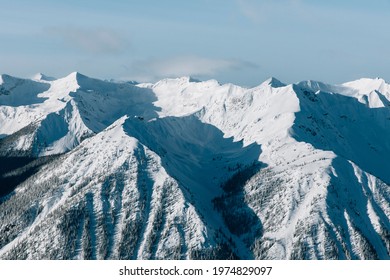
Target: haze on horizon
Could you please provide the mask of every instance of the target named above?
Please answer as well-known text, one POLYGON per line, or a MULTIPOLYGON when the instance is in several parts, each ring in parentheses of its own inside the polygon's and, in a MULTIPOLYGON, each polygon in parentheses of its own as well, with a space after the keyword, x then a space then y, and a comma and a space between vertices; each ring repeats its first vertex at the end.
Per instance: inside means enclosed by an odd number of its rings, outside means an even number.
POLYGON ((271 75, 287 83, 310 79, 334 83, 339 83, 364 77, 380 77, 390 80, 388 68, 390 57, 388 52, 390 17, 390 0, 364 1, 275 0, 185 1, 174 0, 160 1, 124 1, 83 0, 55 1, 44 0, 30 1, 25 0, 7 1, 0 0, 0 38, 0 72, 21 77, 30 77, 37 72, 42 72, 51 76, 62 77, 74 71, 102 79, 125 79, 152 82, 165 77, 192 76, 201 80, 213 78, 223 82, 230 82, 246 86, 256 86, 271 75))

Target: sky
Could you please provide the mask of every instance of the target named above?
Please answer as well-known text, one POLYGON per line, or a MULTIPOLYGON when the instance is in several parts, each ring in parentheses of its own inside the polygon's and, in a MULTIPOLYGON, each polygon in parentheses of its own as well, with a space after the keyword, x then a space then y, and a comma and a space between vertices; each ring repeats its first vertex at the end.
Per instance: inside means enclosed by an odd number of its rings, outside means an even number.
POLYGON ((154 82, 163 78, 190 76, 201 80, 216 79, 223 83, 233 83, 250 87, 255 86, 272 76, 287 84, 310 79, 336 84, 365 77, 390 79, 390 0, 346 0, 342 1, 330 0, 179 0, 154 1, 150 0, 69 0, 65 1, 39 0, 0 0, 0 73, 21 77, 30 77, 39 72, 56 77, 63 77, 75 71, 100 79, 135 80, 141 82, 154 82))

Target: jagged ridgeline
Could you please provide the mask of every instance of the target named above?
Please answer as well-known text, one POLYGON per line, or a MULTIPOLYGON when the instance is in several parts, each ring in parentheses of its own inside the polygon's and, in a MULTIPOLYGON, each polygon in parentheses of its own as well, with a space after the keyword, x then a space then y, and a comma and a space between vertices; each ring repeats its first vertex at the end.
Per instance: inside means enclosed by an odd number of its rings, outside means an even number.
POLYGON ((143 84, 96 80, 76 72, 58 80, 41 74, 32 79, 23 79, 2 75, 0 81, 0 259, 390 259, 390 172, 390 87, 383 79, 363 79, 335 86, 310 80, 287 86, 273 77, 255 88, 245 88, 212 80, 202 82, 188 77, 162 80, 154 84, 143 84))

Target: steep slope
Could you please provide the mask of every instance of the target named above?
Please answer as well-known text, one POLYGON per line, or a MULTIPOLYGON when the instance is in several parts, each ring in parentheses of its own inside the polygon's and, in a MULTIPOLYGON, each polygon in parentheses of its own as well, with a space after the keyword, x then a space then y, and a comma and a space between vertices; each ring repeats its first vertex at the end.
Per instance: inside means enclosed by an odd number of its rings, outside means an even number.
POLYGON ((47 166, 24 183, 0 205, 2 218, 1 231, 2 241, 0 253, 1 258, 53 259, 92 258, 102 259, 163 258, 187 258, 202 248, 206 248, 215 241, 211 236, 207 236, 208 232, 197 211, 185 196, 175 180, 166 173, 158 156, 136 140, 125 133, 123 126, 126 118, 122 118, 104 131, 85 141, 76 149, 47 166))
POLYGON ((388 160, 390 156, 390 107, 378 106, 371 107, 372 103, 368 104, 363 104, 358 101, 356 97, 345 96, 338 94, 320 91, 316 92, 296 88, 300 101, 301 111, 296 114, 296 121, 293 128, 294 136, 298 141, 310 143, 318 149, 334 151, 338 156, 351 160, 368 172, 376 176, 386 182, 390 182, 390 175, 388 171, 388 160))

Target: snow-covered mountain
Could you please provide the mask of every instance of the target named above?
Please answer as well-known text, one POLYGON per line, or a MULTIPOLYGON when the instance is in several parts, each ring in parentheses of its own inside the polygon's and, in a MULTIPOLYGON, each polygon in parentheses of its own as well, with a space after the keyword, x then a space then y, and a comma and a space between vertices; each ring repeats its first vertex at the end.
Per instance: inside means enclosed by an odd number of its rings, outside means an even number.
POLYGON ((230 84, 221 85, 216 81, 197 81, 188 77, 162 80, 154 84, 143 84, 96 80, 76 72, 58 80, 39 73, 30 80, 1 75, 0 81, 0 258, 5 259, 254 259, 390 259, 390 86, 383 79, 363 79, 339 85, 308 81, 287 85, 272 77, 255 88, 245 88, 230 84))

